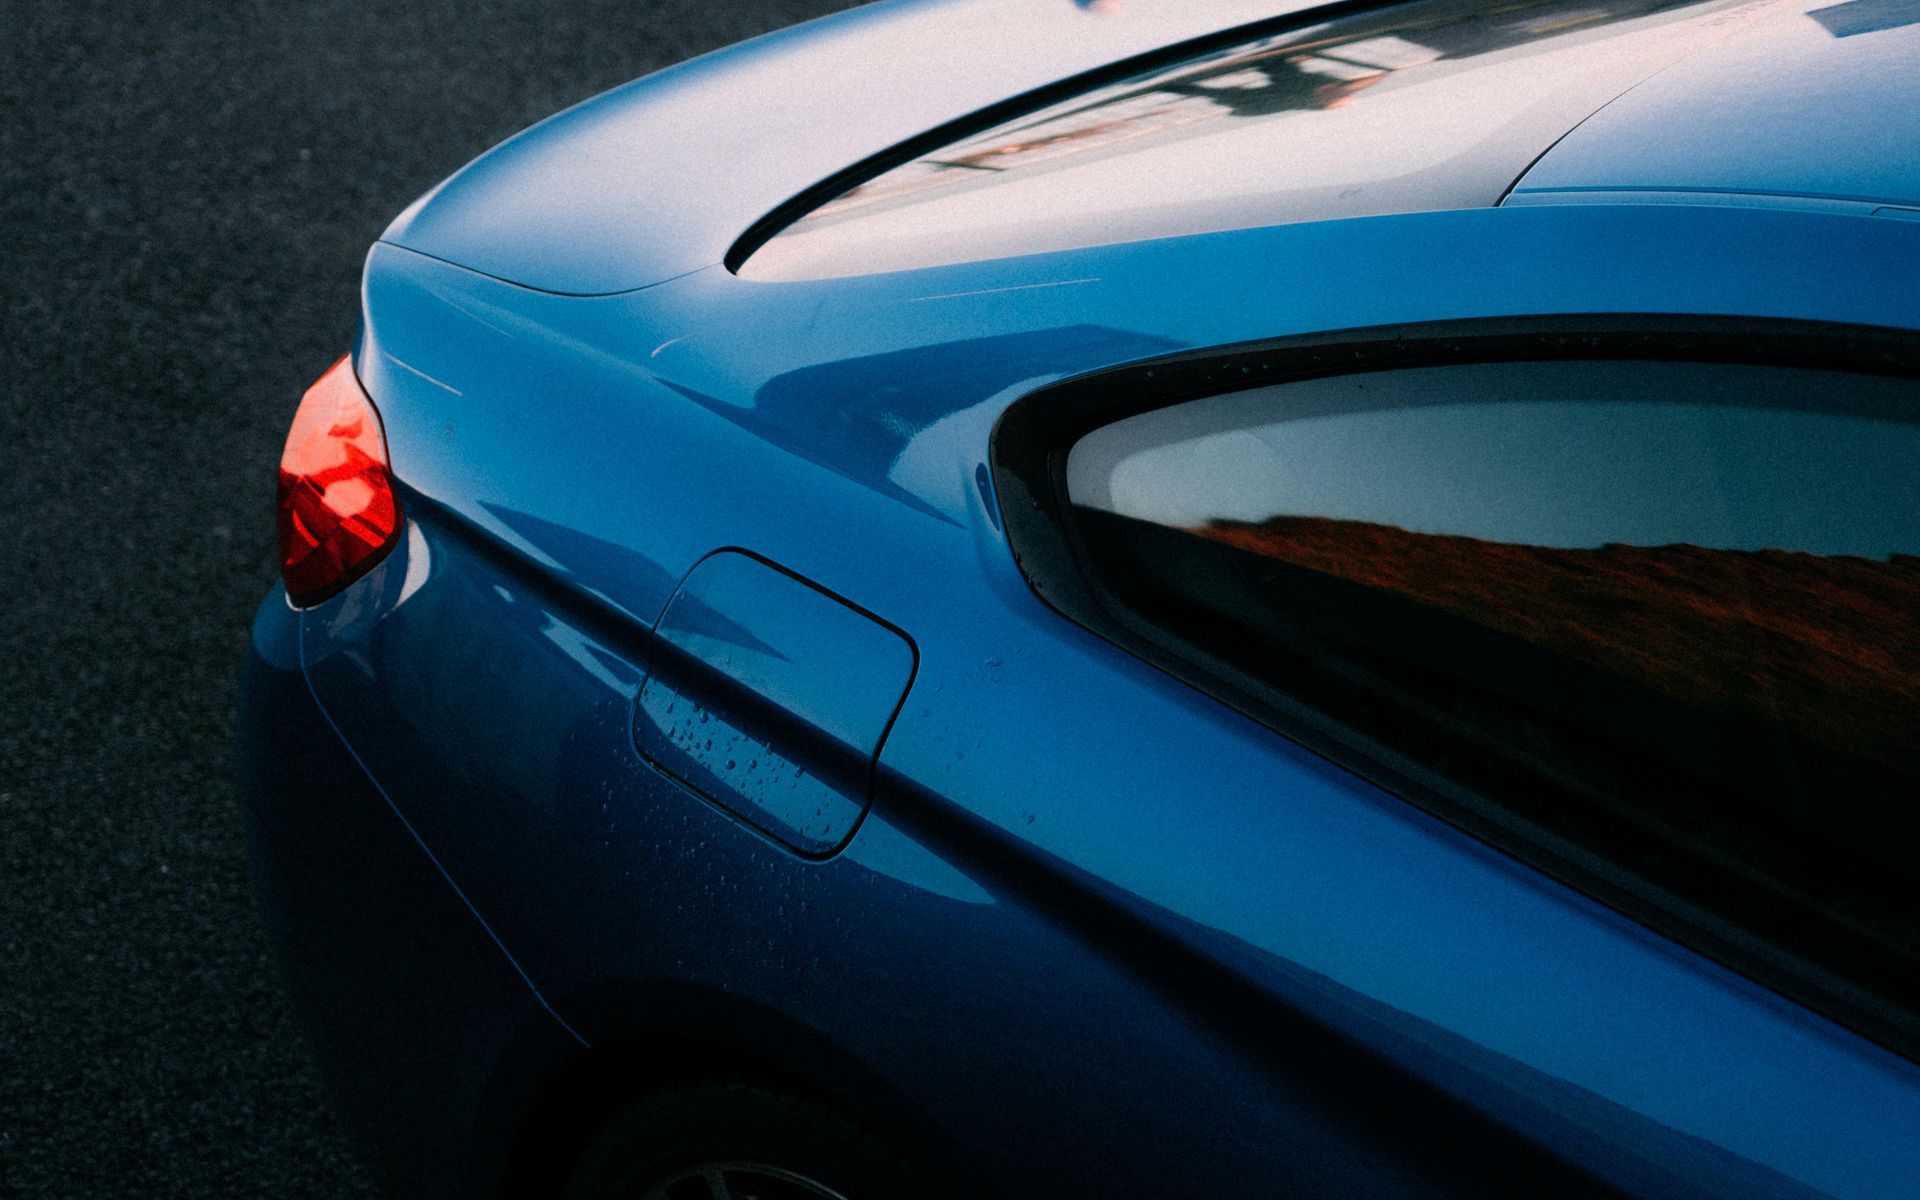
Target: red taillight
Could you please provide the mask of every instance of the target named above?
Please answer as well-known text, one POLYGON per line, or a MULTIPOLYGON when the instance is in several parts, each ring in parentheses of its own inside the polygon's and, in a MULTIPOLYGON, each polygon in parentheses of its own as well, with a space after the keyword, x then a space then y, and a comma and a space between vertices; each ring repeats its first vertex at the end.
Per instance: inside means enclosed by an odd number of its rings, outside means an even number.
POLYGON ((291 602, 304 607, 331 597, 372 568, 397 540, 400 517, 387 457, 384 431, 377 412, 359 384, 349 360, 343 357, 307 390, 296 413, 281 460, 278 477, 278 533, 283 575, 291 602))

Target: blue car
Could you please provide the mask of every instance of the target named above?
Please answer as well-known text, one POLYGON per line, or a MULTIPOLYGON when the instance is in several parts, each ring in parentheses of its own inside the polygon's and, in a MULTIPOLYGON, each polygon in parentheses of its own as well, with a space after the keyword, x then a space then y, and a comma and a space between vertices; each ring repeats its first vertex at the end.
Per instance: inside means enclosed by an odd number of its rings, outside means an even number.
POLYGON ((404 211, 368 254, 356 342, 301 400, 278 474, 283 581, 257 611, 240 701, 240 770, 260 905, 341 1112, 395 1195, 880 1200, 927 1197, 1920 1197, 1920 11, 1908 0, 1422 0, 1388 5, 1169 0, 886 0, 683 64, 584 103, 486 153, 404 211))

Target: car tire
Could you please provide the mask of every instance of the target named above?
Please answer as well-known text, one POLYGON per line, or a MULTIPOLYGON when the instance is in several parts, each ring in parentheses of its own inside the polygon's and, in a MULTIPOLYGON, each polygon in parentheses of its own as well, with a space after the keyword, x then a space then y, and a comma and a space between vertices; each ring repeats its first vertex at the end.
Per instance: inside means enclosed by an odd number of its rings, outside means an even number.
POLYGON ((616 1112, 585 1147, 560 1193, 562 1200, 921 1200, 927 1192, 915 1185, 903 1162, 879 1139, 842 1114, 814 1101, 743 1080, 676 1087, 652 1093, 616 1112))

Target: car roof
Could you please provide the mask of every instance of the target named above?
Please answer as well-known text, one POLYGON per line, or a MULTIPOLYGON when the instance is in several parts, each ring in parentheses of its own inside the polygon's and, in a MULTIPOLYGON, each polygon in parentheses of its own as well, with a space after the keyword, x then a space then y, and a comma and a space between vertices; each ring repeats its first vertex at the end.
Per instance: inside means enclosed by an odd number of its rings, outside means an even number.
POLYGON ((1742 196, 1881 206, 1920 207, 1920 3, 1915 0, 1844 0, 1838 4, 1777 6, 1736 36, 1644 81, 1579 125, 1524 176, 1515 187, 1514 201, 1628 199, 1723 201, 1742 196))

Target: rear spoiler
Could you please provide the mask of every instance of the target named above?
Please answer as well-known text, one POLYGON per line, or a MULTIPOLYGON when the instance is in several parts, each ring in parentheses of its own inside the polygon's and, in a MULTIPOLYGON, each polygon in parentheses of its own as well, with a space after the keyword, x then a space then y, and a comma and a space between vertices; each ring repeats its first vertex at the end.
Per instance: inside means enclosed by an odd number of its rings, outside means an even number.
POLYGON ((384 241, 527 287, 563 294, 604 294, 638 289, 721 262, 734 242, 792 200, 852 166, 980 110, 1113 64, 1259 20, 1315 7, 1313 0, 884 0, 716 51, 617 88, 533 127, 479 157, 408 207, 381 236, 384 241))

